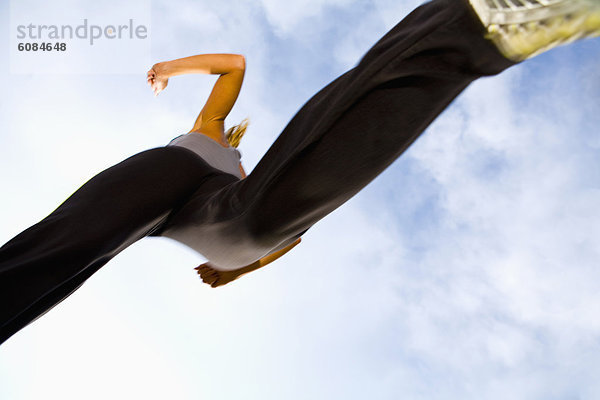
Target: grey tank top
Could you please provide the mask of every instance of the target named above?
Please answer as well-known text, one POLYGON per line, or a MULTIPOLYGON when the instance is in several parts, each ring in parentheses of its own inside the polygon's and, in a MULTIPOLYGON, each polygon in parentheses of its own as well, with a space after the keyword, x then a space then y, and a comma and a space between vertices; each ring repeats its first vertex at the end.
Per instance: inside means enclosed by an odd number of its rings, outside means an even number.
POLYGON ((242 177, 239 166, 241 158, 241 152, 233 147, 226 148, 208 136, 197 132, 191 132, 172 139, 167 146, 178 146, 186 148, 199 155, 202 159, 215 168, 236 176, 241 179, 242 177))
MULTIPOLYGON (((204 255, 217 269, 224 270, 236 269, 249 264, 288 245, 296 239, 295 237, 280 243, 274 243, 267 245, 257 242, 247 229, 234 223, 230 224, 226 223, 206 224, 198 223, 191 218, 187 220, 179 220, 177 224, 166 229, 161 235, 175 240, 204 255)), ((226 148, 208 136, 193 132, 176 137, 166 146, 179 146, 184 147, 194 152, 204 159, 208 164, 218 169, 241 178, 239 166, 241 154, 238 150, 232 147, 226 148)))

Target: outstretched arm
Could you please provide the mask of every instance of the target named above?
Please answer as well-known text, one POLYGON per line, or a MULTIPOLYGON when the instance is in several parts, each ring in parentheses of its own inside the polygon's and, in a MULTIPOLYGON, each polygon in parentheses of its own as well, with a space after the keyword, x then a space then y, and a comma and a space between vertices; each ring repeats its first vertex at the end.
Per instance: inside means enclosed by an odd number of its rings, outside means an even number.
POLYGON ((299 238, 289 245, 260 259, 249 265, 236 270, 228 271, 224 271, 216 270, 211 266, 210 262, 205 263, 195 268, 205 283, 209 284, 214 288, 224 285, 248 273, 256 270, 276 260, 288 252, 294 247, 301 242, 301 238, 299 238))
POLYGON ((153 70, 156 66, 161 72, 166 73, 169 77, 186 74, 193 74, 197 73, 204 74, 217 74, 222 75, 235 71, 245 69, 245 60, 243 55, 237 54, 232 54, 220 53, 218 54, 201 54, 158 63, 153 66, 153 70))
POLYGON ((148 71, 148 82, 156 95, 166 87, 170 77, 186 74, 220 74, 206 103, 200 112, 191 131, 217 130, 221 133, 224 129, 224 120, 231 110, 240 92, 245 72, 245 56, 237 54, 202 54, 158 63, 148 71))

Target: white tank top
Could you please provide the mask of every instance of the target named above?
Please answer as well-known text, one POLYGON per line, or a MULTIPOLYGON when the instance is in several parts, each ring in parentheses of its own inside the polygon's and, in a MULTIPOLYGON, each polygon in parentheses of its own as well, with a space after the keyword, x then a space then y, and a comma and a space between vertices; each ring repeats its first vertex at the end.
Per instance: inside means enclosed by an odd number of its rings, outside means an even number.
POLYGON ((202 159, 215 168, 236 176, 241 179, 242 177, 239 166, 241 158, 241 152, 232 146, 226 148, 213 139, 203 134, 195 132, 191 132, 180 136, 173 139, 167 146, 178 146, 186 148, 199 155, 202 159))
MULTIPOLYGON (((222 270, 235 269, 245 266, 271 252, 278 250, 281 246, 276 249, 264 248, 257 246, 254 240, 248 235, 241 234, 239 227, 230 227, 219 224, 205 225, 196 223, 192 220, 180 220, 177 225, 167 229, 160 235, 177 241, 196 251, 211 261, 216 268, 222 270), (236 232, 231 232, 232 228, 236 232)), ((211 138, 201 133, 191 132, 174 138, 167 146, 178 146, 186 148, 197 154, 210 165, 218 169, 242 179, 239 165, 242 154, 236 148, 230 147, 226 148, 211 138)))

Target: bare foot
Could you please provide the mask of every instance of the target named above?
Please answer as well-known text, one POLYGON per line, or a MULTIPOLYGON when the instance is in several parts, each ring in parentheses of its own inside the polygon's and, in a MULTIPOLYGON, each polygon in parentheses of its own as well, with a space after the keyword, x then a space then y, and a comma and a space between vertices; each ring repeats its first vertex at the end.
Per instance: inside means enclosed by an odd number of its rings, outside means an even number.
POLYGON ((221 286, 233 281, 249 272, 246 267, 234 270, 226 271, 217 270, 213 268, 209 262, 207 262, 195 268, 202 279, 204 283, 208 284, 214 288, 221 286))
POLYGON ((270 263, 280 257, 301 242, 301 238, 297 238, 294 242, 281 249, 262 258, 249 265, 233 270, 228 270, 224 271, 215 269, 209 261, 195 268, 204 282, 210 285, 214 288, 224 285, 248 273, 256 270, 270 263))

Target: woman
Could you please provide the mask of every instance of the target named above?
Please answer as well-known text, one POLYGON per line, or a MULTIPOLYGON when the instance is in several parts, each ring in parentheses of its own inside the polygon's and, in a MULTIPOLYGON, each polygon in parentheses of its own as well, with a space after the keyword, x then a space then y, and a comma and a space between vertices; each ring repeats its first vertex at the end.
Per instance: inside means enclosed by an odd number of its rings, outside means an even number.
MULTIPOLYGON (((220 74, 208 99, 197 118, 190 132, 175 139, 168 144, 189 149, 213 167, 222 172, 228 172, 239 180, 247 177, 240 160, 242 155, 234 148, 238 146, 247 126, 247 122, 229 129, 226 133, 223 122, 235 103, 241 88, 245 71, 245 59, 242 55, 228 54, 204 54, 155 64, 147 74, 147 80, 156 96, 167 87, 169 77, 185 74, 198 73, 220 74)), ((242 252, 242 242, 238 236, 235 243, 226 244, 227 237, 231 237, 231 233, 220 234, 213 229, 215 225, 200 221, 192 225, 183 223, 180 218, 178 223, 163 224, 161 229, 162 235, 181 241, 213 260, 229 253, 232 245, 237 249, 235 253, 238 257, 242 252), (169 224, 174 227, 168 229, 169 224)), ((291 244, 280 245, 276 250, 269 249, 269 255, 263 257, 252 255, 254 262, 241 268, 239 263, 233 270, 219 270, 214 263, 206 263, 196 268, 204 281, 214 287, 226 284, 246 273, 266 265, 278 258, 300 242, 299 236, 291 244)), ((254 252, 259 248, 252 242, 247 251, 254 252)), ((215 193, 214 191, 202 189, 201 194, 215 193)), ((221 268, 232 266, 221 264, 221 268)))
POLYGON ((395 160, 463 89, 480 76, 494 75, 519 62, 563 42, 600 33, 600 0, 551 0, 536 4, 535 0, 507 2, 494 6, 483 0, 434 0, 417 8, 376 43, 355 66, 322 89, 299 110, 248 177, 239 162, 239 154, 228 145, 223 124, 238 95, 245 71, 245 59, 237 55, 201 55, 157 64, 148 72, 148 81, 156 95, 166 87, 169 77, 185 73, 212 73, 221 75, 190 132, 165 146, 139 153, 93 177, 42 221, 13 238, 0 249, 0 338, 2 342, 65 298, 120 251, 145 236, 167 236, 198 250, 210 261, 197 268, 204 281, 216 287, 276 259, 297 244, 304 232, 363 188, 395 160))

